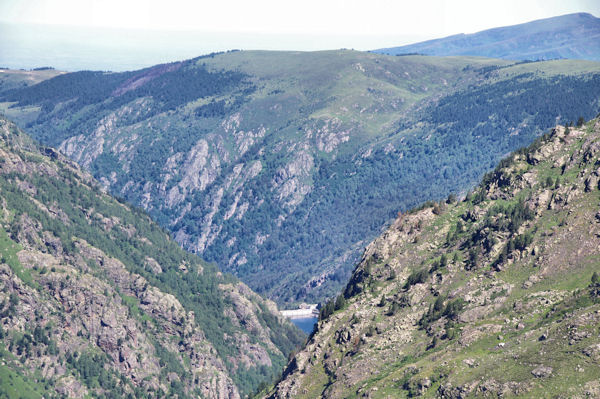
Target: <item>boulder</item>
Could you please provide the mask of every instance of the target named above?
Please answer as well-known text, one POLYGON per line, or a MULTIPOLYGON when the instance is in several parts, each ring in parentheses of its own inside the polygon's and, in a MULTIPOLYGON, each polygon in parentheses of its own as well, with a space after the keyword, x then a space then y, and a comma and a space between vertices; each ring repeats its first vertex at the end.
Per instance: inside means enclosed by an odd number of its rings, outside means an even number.
POLYGON ((534 377, 539 378, 546 378, 552 375, 553 370, 550 366, 540 365, 531 371, 531 373, 534 377))

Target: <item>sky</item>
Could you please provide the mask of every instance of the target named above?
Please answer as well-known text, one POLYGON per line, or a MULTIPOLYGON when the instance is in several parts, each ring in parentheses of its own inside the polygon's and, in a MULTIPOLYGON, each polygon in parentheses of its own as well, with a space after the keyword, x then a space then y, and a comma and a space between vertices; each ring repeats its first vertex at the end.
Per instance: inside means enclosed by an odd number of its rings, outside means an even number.
POLYGON ((600 17, 600 0, 501 0, 422 0, 418 1, 390 0, 210 0, 0 0, 0 66, 27 68, 49 66, 67 70, 86 69, 124 70, 192 57, 211 52, 231 49, 314 50, 345 48, 364 50, 395 46, 460 33, 471 33, 486 29, 576 12, 587 12, 600 17))

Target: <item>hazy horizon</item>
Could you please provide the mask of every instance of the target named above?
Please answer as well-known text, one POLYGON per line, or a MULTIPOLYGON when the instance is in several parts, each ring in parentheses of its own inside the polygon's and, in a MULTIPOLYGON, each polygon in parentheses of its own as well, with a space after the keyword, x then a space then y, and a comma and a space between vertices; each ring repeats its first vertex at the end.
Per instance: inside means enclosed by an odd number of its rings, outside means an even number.
POLYGON ((93 28, 49 25, 0 23, 0 36, 4 40, 0 50, 0 67, 15 69, 32 69, 42 67, 52 67, 59 70, 72 71, 89 69, 94 70, 119 71, 132 70, 163 63, 187 59, 215 52, 234 50, 318 51, 323 50, 334 50, 344 48, 364 51, 382 47, 378 44, 401 45, 430 39, 435 37, 416 36, 394 37, 382 35, 358 36, 295 34, 275 35, 264 33, 212 32, 184 30, 176 31, 106 28, 93 28))
POLYGON ((528 1, 513 0, 482 2, 478 0, 426 0, 416 3, 376 0, 367 4, 359 0, 306 0, 302 2, 271 0, 258 0, 251 2, 224 0, 218 3, 176 0, 167 3, 157 0, 3 0, 0 4, 0 67, 30 69, 48 66, 67 71, 87 69, 119 71, 137 69, 157 64, 187 59, 210 53, 231 50, 278 50, 301 51, 330 50, 343 48, 365 50, 399 46, 461 33, 468 33, 577 12, 586 12, 600 16, 600 2, 593 0, 577 0, 566 2, 560 0, 528 1))

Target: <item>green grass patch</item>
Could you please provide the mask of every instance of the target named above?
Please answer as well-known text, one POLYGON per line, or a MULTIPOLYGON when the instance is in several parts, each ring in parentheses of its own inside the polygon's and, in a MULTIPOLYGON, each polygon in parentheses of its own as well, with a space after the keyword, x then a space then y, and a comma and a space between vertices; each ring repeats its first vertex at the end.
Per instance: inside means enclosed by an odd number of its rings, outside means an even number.
POLYGON ((19 261, 17 254, 23 248, 17 243, 16 243, 10 238, 5 230, 0 229, 0 263, 8 264, 11 269, 19 279, 29 286, 34 288, 37 287, 37 283, 33 279, 30 270, 24 268, 19 261))
POLYGON ((128 295, 120 294, 121 298, 124 304, 128 307, 130 314, 138 320, 144 322, 154 322, 154 319, 144 312, 139 308, 139 302, 137 298, 128 295))
MULTIPOLYGON (((0 397, 11 399, 36 399, 44 397, 50 397, 42 384, 33 381, 21 373, 14 370, 6 364, 0 364, 0 397)), ((0 350, 4 356, 4 350, 2 347, 0 350)))

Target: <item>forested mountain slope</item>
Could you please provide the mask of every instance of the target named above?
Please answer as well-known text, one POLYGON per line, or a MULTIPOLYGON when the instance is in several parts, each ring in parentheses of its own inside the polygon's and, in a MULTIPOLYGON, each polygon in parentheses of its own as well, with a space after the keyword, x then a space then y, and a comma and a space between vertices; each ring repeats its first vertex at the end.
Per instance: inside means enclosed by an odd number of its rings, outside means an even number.
POLYGON ((392 55, 415 53, 440 56, 461 55, 477 56, 518 60, 536 60, 564 58, 575 59, 600 60, 600 19, 586 13, 577 13, 533 21, 517 25, 491 29, 471 34, 460 34, 438 39, 397 47, 375 50, 375 52, 392 55))
POLYGON ((97 177, 112 193, 146 209, 185 248, 217 263, 221 269, 234 273, 253 288, 282 304, 299 301, 319 301, 343 287, 362 249, 396 213, 431 198, 441 198, 472 185, 505 154, 528 143, 555 123, 594 117, 600 109, 600 64, 581 60, 515 64, 507 61, 477 58, 395 57, 351 51, 333 51, 309 53, 256 51, 219 54, 127 73, 82 72, 65 74, 24 89, 5 91, 0 97, 5 112, 45 144, 54 145, 97 177))
POLYGON ((239 398, 279 373, 292 349, 304 341, 301 332, 280 316, 274 303, 264 300, 242 283, 180 248, 147 214, 109 196, 91 176, 53 149, 39 146, 10 122, 0 118, 0 358, 0 396, 12 398, 66 397, 135 398, 239 398))
POLYGON ((596 119, 578 128, 557 127, 527 148, 518 151, 502 161, 464 201, 431 202, 398 217, 385 233, 368 246, 343 294, 324 308, 317 328, 307 345, 290 363, 283 379, 267 396, 274 398, 393 398, 414 397, 469 398, 474 397, 583 398, 600 397, 600 121, 596 119))

